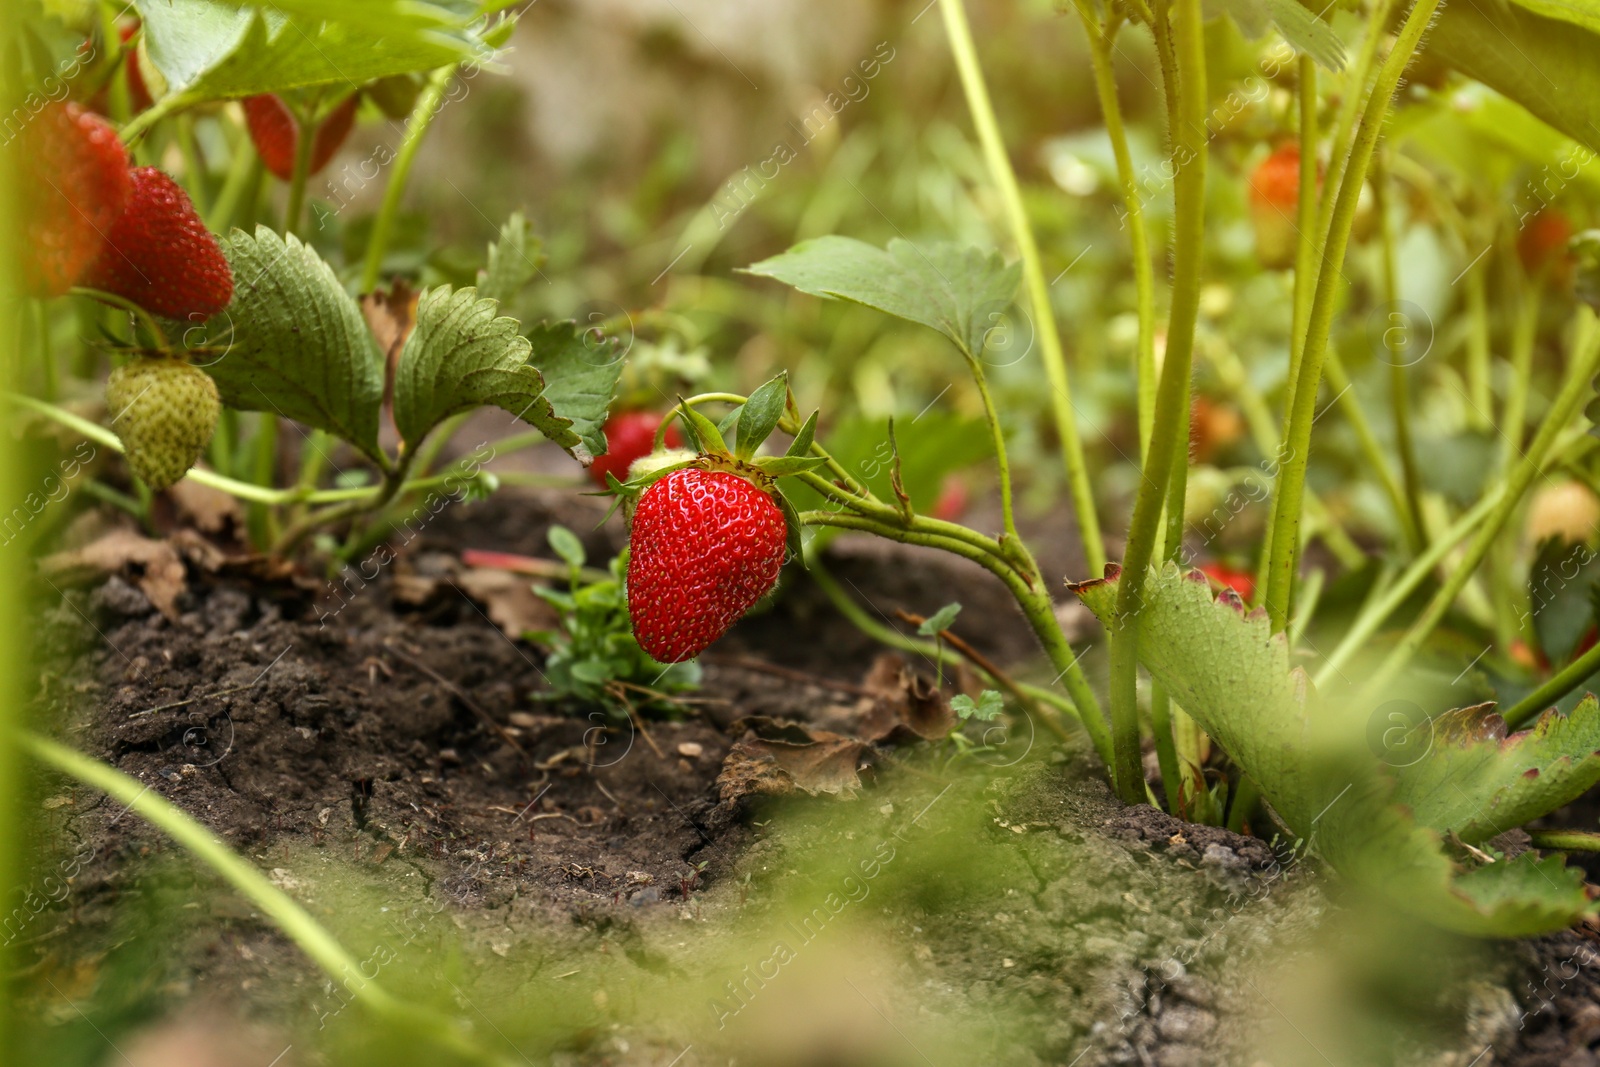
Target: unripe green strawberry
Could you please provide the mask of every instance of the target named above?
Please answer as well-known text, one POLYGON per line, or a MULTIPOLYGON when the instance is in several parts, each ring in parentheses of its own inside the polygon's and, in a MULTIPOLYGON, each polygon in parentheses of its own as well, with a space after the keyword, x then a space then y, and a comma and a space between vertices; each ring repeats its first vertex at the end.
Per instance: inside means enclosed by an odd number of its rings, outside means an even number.
POLYGON ((687 468, 675 471, 651 485, 640 498, 633 517, 627 578, 628 603, 636 639, 647 654, 666 664, 693 658, 720 637, 775 585, 785 557, 787 531, 784 515, 769 493, 745 477, 726 471, 687 468))
POLYGON ((213 435, 221 407, 216 385, 208 374, 180 360, 162 357, 139 357, 114 369, 107 380, 106 399, 112 426, 125 445, 127 462, 137 476, 154 490, 164 489, 179 481, 196 462, 213 435))

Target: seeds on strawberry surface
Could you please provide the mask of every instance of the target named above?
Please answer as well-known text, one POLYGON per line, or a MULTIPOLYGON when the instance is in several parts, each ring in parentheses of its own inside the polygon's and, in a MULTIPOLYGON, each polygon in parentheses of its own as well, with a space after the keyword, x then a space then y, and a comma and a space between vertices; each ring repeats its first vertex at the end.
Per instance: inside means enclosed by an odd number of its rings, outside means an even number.
POLYGON ((113 370, 107 381, 106 400, 111 424, 123 442, 129 466, 151 489, 162 490, 181 480, 210 441, 217 423, 221 403, 217 389, 209 374, 179 360, 161 357, 139 357, 113 370))
POLYGON ((100 255, 88 272, 85 284, 125 298, 156 314, 175 319, 205 319, 225 308, 232 299, 233 285, 231 270, 215 237, 205 227, 183 189, 170 177, 152 166, 133 170, 133 191, 125 210, 110 228, 100 255))
POLYGON ((53 104, 42 110, 22 136, 24 173, 22 193, 25 231, 23 251, 28 262, 23 279, 33 296, 49 297, 62 295, 79 282, 101 251, 105 237, 131 198, 133 183, 128 167, 128 156, 112 125, 76 103, 53 104))
POLYGON ((628 601, 636 638, 643 649, 659 662, 674 663, 693 658, 720 637, 775 585, 786 553, 786 526, 783 514, 770 495, 747 479, 733 473, 689 468, 670 473, 644 492, 634 513, 627 578, 628 601))

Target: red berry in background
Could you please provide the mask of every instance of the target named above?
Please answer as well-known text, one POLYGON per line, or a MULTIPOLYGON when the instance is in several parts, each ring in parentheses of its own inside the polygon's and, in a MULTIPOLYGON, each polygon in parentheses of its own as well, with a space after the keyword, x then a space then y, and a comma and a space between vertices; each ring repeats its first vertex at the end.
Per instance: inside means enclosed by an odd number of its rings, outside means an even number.
MULTIPOLYGON (((299 132, 293 113, 281 98, 273 94, 262 94, 243 99, 243 105, 250 134, 266 169, 281 180, 288 181, 293 175, 299 132)), ((353 126, 358 98, 358 94, 352 94, 325 118, 315 133, 308 174, 316 174, 325 166, 347 138, 353 126)))
POLYGON ((955 476, 947 476, 941 484, 940 493, 930 512, 932 518, 946 521, 955 521, 965 514, 969 505, 969 496, 965 483, 955 476))
POLYGON ((22 189, 24 228, 25 285, 34 296, 59 296, 81 281, 85 272, 100 254, 106 235, 129 201, 133 185, 126 151, 111 124, 76 103, 47 105, 25 130, 22 139, 23 168, 22 189))
POLYGON ((1244 436, 1245 430, 1243 419, 1237 409, 1231 405, 1215 401, 1203 395, 1196 395, 1191 403, 1190 450, 1193 461, 1197 463, 1209 462, 1235 444, 1244 436))
POLYGON ((1297 219, 1301 154, 1298 142, 1287 142, 1276 149, 1257 166, 1249 180, 1249 198, 1258 259, 1268 269, 1281 269, 1293 265, 1297 240, 1297 219))
POLYGON ((644 651, 662 663, 680 662, 694 657, 720 637, 775 585, 785 556, 787 527, 781 510, 769 494, 750 481, 733 473, 688 468, 675 471, 651 485, 642 495, 633 515, 627 576, 628 603, 635 636, 644 651))
MULTIPOLYGON (((663 416, 647 411, 632 411, 613 414, 602 427, 607 443, 607 452, 594 460, 588 469, 591 479, 603 489, 606 485, 606 475, 611 474, 619 481, 627 481, 629 468, 636 460, 652 453, 655 433, 663 416)), ((675 424, 665 431, 663 442, 668 449, 681 447, 682 439, 675 424)))
POLYGON ((1215 585, 1222 589, 1233 589, 1246 604, 1252 599, 1255 585, 1254 575, 1249 572, 1236 569, 1220 563, 1201 564, 1198 569, 1215 585))
POLYGON ((1571 221, 1562 211, 1546 207, 1526 221, 1517 235, 1516 248, 1519 258, 1528 274, 1535 277, 1546 276, 1554 283, 1563 287, 1570 281, 1573 269, 1573 258, 1567 245, 1576 230, 1571 221))
POLYGON ((230 303, 234 287, 231 270, 215 237, 206 229, 184 190, 169 176, 152 166, 132 170, 133 191, 125 209, 108 231, 105 244, 86 277, 85 284, 125 298, 155 314, 175 319, 207 319, 230 303))
MULTIPOLYGON (((125 49, 123 59, 132 110, 136 113, 152 106, 153 98, 149 90, 141 69, 139 55, 136 49, 125 49)), ((140 30, 140 23, 136 21, 123 27, 120 32, 120 40, 125 45, 140 30)))

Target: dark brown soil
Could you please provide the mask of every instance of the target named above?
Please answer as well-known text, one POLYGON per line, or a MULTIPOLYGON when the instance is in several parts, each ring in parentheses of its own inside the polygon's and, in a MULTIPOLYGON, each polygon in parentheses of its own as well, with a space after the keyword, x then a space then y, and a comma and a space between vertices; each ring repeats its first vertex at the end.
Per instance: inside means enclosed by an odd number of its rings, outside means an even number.
MULTIPOLYGON (((885 750, 859 798, 722 803, 716 784, 734 718, 836 719, 880 649, 841 620, 818 588, 797 576, 771 611, 741 624, 710 658, 692 715, 637 727, 594 710, 533 704, 544 685, 539 651, 505 636, 455 587, 415 607, 394 603, 393 580, 428 554, 474 547, 546 556, 545 531, 556 518, 583 535, 595 560, 615 550, 619 526, 595 529, 588 501, 509 494, 444 516, 395 564, 330 617, 307 588, 195 574, 173 622, 121 579, 59 600, 39 622, 44 671, 34 708, 45 728, 140 780, 203 822, 336 929, 362 928, 356 898, 440 917, 414 980, 435 979, 447 936, 539 1009, 583 981, 580 1011, 504 1037, 529 1062, 1183 1064, 1253 1062, 1271 997, 1237 977, 1306 951, 1332 909, 1312 872, 1285 863, 1264 843, 1114 803, 1079 750, 1038 737, 1025 759, 952 759, 947 746, 885 750), (794 953, 768 991, 774 940, 794 953)), ((261 914, 190 865, 159 833, 93 791, 42 776, 38 843, 42 906, 8 927, 54 1063, 97 1063, 106 1052, 84 1028, 128 1034, 162 1017, 248 1019, 299 1050, 280 1064, 334 1062, 305 1052, 343 1001, 261 914)), ((1495 953, 1471 983, 1439 979, 1448 1022, 1425 1063, 1589 1064, 1600 1033, 1600 955, 1580 930, 1495 953)), ((1032 640, 1001 591, 977 568, 912 551, 840 542, 829 560, 835 575, 882 616, 963 602, 962 632, 1003 664, 1027 661, 1032 640)))

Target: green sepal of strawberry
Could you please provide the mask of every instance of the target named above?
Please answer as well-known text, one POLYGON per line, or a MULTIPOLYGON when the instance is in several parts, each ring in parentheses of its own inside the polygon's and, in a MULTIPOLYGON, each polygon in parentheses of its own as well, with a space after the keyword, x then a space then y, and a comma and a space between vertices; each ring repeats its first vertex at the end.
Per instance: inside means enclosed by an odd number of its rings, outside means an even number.
POLYGON ((803 561, 800 515, 778 486, 778 479, 817 470, 827 462, 824 457, 805 455, 811 448, 818 416, 815 412, 806 420, 787 452, 780 456, 755 456, 756 452, 792 406, 785 373, 779 375, 759 388, 719 426, 687 402, 681 402, 671 415, 681 421, 693 454, 671 459, 672 453, 659 451, 659 439, 670 419, 664 419, 658 433, 658 451, 654 454, 668 461, 648 465, 625 482, 607 473, 605 489, 589 495, 612 496, 615 502, 602 523, 620 506, 631 510, 646 490, 671 474, 689 468, 730 473, 746 479, 773 499, 785 518, 787 547, 791 557, 803 561), (727 430, 731 429, 736 446, 727 445, 727 430))

